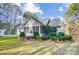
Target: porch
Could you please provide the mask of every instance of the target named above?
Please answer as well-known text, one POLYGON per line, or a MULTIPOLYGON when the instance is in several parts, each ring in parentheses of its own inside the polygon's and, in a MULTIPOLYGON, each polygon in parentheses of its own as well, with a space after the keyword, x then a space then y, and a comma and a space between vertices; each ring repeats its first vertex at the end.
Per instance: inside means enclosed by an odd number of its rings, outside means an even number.
POLYGON ((33 36, 33 34, 35 31, 39 32, 40 36, 42 36, 41 30, 41 26, 36 26, 38 25, 34 26, 26 26, 20 29, 18 29, 18 31, 19 33, 23 31, 24 31, 26 36, 33 36))

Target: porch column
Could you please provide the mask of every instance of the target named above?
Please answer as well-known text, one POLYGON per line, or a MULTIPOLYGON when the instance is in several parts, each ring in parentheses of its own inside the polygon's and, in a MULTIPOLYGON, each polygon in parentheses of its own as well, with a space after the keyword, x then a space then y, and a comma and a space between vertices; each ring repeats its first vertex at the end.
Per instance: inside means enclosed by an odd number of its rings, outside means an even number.
POLYGON ((40 31, 41 27, 39 25, 39 34, 41 34, 41 29, 40 31))

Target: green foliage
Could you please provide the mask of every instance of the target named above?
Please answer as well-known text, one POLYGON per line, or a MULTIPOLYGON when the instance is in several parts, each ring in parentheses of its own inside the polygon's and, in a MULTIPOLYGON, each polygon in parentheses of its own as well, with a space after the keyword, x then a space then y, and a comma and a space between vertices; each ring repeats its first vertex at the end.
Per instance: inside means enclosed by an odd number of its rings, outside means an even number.
POLYGON ((73 29, 70 25, 68 28, 69 33, 73 33, 73 29))
POLYGON ((44 35, 40 38, 42 38, 42 40, 48 40, 49 39, 49 35, 44 35))
POLYGON ((35 39, 39 39, 40 37, 40 36, 39 32, 35 32, 34 31, 33 36, 35 39))
POLYGON ((9 37, 0 37, 0 41, 3 40, 17 40, 18 39, 17 35, 16 37, 12 37, 8 36, 9 37))
POLYGON ((72 36, 59 36, 59 41, 61 41, 70 40, 68 41, 72 40, 72 36))
MULTIPOLYGON (((78 10, 79 8, 79 4, 77 3, 72 3, 69 8, 66 12, 66 14, 70 14, 70 15, 75 13, 75 10, 78 10)), ((78 13, 79 13, 79 11, 76 12, 78 13)))
POLYGON ((51 28, 48 26, 42 26, 43 31, 46 35, 47 34, 51 31, 49 29, 51 28))
POLYGON ((71 39, 72 41, 72 36, 65 36, 66 38, 65 39, 70 41, 71 39))
POLYGON ((19 36, 19 37, 23 38, 21 37, 25 37, 25 33, 23 32, 21 32, 19 36))
POLYGON ((52 27, 47 25, 46 26, 42 26, 43 30, 44 30, 44 34, 46 35, 42 36, 42 39, 45 40, 49 39, 49 36, 56 36, 57 28, 56 27, 52 27))
POLYGON ((52 36, 56 36, 56 32, 50 32, 49 35, 52 36))
POLYGON ((45 34, 49 35, 51 32, 57 32, 57 28, 56 27, 52 27, 47 25, 46 26, 42 26, 43 29, 45 34))
POLYGON ((56 41, 54 40, 58 40, 58 37, 56 36, 50 36, 50 39, 56 41))
POLYGON ((59 36, 63 36, 66 35, 62 32, 59 32, 58 35, 59 36))
POLYGON ((57 32, 57 28, 55 27, 50 27, 50 31, 53 32, 57 32))
POLYGON ((65 41, 66 40, 66 36, 59 36, 59 41, 65 41))

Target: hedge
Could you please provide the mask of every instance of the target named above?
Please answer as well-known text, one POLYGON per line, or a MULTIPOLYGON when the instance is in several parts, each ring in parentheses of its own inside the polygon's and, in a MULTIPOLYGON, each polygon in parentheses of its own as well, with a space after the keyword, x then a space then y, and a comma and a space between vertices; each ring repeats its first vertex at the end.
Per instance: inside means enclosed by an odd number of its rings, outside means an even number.
POLYGON ((51 36, 56 36, 56 32, 52 32, 48 34, 51 36))
POLYGON ((60 36, 64 36, 66 35, 62 32, 60 32, 56 35, 60 36))
POLYGON ((50 40, 54 40, 54 41, 58 40, 58 37, 56 36, 50 36, 50 40))
POLYGON ((72 36, 59 36, 59 41, 61 41, 70 40, 68 41, 72 40, 72 36))
POLYGON ((40 39, 40 35, 39 32, 35 32, 34 31, 33 36, 35 39, 40 39))
POLYGON ((25 37, 25 33, 24 32, 20 32, 19 38, 20 37, 25 37))
POLYGON ((49 35, 44 35, 40 38, 42 38, 42 40, 48 40, 49 39, 49 35))

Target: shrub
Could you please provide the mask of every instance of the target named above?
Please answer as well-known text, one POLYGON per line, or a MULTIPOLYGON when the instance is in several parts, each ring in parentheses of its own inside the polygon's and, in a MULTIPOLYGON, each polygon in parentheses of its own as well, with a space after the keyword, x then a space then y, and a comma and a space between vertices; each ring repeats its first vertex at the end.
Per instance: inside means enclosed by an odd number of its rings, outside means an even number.
POLYGON ((56 36, 50 36, 50 39, 56 41, 54 40, 58 40, 58 37, 56 36))
POLYGON ((25 33, 23 32, 21 32, 19 36, 21 37, 25 37, 25 33))
POLYGON ((40 36, 39 32, 35 32, 34 31, 33 36, 35 39, 39 39, 40 37, 40 36))
POLYGON ((66 37, 67 36, 59 36, 59 41, 65 41, 66 37))
POLYGON ((61 41, 64 40, 62 41, 68 40, 70 40, 68 41, 72 40, 72 36, 59 36, 59 40, 61 41))
POLYGON ((68 41, 72 40, 72 36, 66 36, 66 40, 70 40, 68 41))
POLYGON ((66 35, 62 32, 60 32, 59 31, 58 36, 64 36, 66 35))
POLYGON ((56 32, 52 32, 48 34, 51 36, 56 36, 56 32))
POLYGON ((40 38, 42 38, 42 40, 48 40, 49 39, 49 35, 44 35, 40 38))
POLYGON ((50 27, 50 31, 53 32, 57 32, 57 28, 55 27, 50 27))

